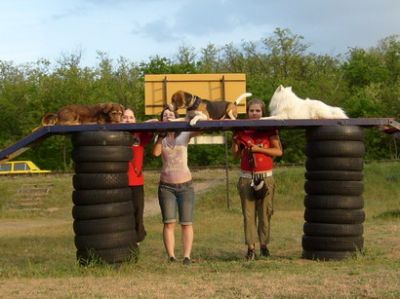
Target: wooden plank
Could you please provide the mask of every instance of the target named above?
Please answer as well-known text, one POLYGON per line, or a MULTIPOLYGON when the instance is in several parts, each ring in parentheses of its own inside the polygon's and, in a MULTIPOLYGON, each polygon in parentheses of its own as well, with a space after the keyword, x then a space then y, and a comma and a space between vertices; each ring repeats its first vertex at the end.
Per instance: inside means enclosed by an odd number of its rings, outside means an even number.
MULTIPOLYGON (((165 104, 170 103, 171 97, 177 90, 183 90, 208 100, 226 100, 231 102, 235 101, 237 97, 246 92, 246 75, 241 73, 223 73, 219 74, 169 74, 145 75, 145 115, 155 115, 160 113, 165 104)), ((245 100, 244 99, 238 107, 238 113, 242 114, 246 112, 245 100)), ((179 114, 184 114, 185 110, 179 110, 179 114)))

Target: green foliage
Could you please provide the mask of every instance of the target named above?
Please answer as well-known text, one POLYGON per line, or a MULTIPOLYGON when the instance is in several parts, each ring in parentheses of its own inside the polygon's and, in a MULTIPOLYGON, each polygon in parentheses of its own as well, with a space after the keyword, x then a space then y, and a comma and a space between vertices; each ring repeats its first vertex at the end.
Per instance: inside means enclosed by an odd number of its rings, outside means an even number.
MULTIPOLYGON (((344 56, 319 55, 308 52, 308 45, 302 36, 294 33, 287 29, 277 28, 271 36, 267 36, 257 41, 245 41, 239 46, 229 43, 219 48, 211 43, 197 53, 193 47, 181 46, 178 50, 175 59, 157 56, 139 64, 122 57, 115 61, 109 58, 107 53, 98 52, 98 65, 94 67, 81 67, 81 53, 63 56, 54 64, 44 59, 24 65, 18 65, 0 60, 0 109, 2 114, 0 124, 0 148, 6 147, 27 135, 40 124, 41 117, 47 112, 56 111, 62 106, 74 103, 95 103, 111 101, 133 108, 139 121, 151 117, 144 115, 144 74, 153 74, 244 72, 247 78, 247 90, 253 93, 253 97, 261 98, 267 105, 278 84, 291 85, 299 96, 320 99, 327 103, 344 108, 351 117, 400 117, 400 43, 399 36, 389 36, 380 41, 377 46, 369 49, 353 48, 344 56)), ((39 163, 43 167, 60 170, 71 169, 70 155, 71 145, 62 138, 51 137, 51 141, 43 143, 23 155, 39 163)), ((398 158, 398 142, 380 132, 375 132, 367 135, 368 159, 398 158)), ((277 161, 288 163, 298 163, 303 161, 304 137, 300 130, 281 130, 281 135, 285 145, 285 155, 277 161)), ((189 156, 191 165, 208 165, 225 164, 225 149, 223 145, 191 147, 189 156)), ((150 159, 146 162, 157 168, 160 164, 159 159, 150 159)), ((234 163, 229 154, 229 162, 234 163)))

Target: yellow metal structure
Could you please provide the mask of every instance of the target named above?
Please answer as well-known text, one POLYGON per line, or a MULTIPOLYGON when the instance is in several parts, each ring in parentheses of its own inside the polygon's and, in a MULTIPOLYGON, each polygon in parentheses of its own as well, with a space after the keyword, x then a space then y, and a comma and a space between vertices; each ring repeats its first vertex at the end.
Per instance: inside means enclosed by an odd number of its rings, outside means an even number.
POLYGON ((36 165, 31 161, 10 161, 8 162, 0 163, 0 175, 5 175, 26 174, 38 174, 48 173, 52 172, 49 170, 42 170, 36 165))
MULTIPOLYGON (((171 97, 176 91, 181 90, 191 93, 205 99, 212 100, 225 100, 233 102, 242 94, 246 92, 246 78, 245 74, 239 73, 223 73, 219 74, 169 74, 145 75, 145 115, 155 115, 160 113, 165 104, 170 103, 171 97)), ((246 113, 246 108, 245 99, 238 106, 238 113, 246 113)), ((185 114, 183 110, 178 113, 185 114)))

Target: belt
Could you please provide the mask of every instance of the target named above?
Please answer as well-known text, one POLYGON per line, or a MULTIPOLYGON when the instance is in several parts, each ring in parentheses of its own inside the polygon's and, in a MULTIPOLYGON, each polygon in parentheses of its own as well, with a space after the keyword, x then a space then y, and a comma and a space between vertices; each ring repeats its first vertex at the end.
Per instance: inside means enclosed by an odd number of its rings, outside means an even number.
POLYGON ((254 173, 247 171, 245 171, 241 170, 240 175, 240 177, 244 178, 248 178, 252 179, 254 175, 255 176, 262 178, 271 177, 273 174, 272 170, 267 171, 263 172, 258 172, 254 173))
POLYGON ((191 185, 192 184, 192 180, 182 183, 177 184, 162 182, 160 180, 159 184, 162 185, 171 187, 176 188, 187 186, 191 185))

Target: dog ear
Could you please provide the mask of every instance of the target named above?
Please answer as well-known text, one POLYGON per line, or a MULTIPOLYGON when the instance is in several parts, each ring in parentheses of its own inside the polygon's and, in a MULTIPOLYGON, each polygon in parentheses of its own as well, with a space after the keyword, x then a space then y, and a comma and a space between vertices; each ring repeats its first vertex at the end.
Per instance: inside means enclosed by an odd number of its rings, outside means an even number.
POLYGON ((281 91, 286 88, 282 85, 280 85, 277 89, 277 91, 281 91))
POLYGON ((107 113, 111 111, 113 107, 113 104, 111 103, 104 103, 106 104, 102 104, 102 111, 105 113, 107 113))

